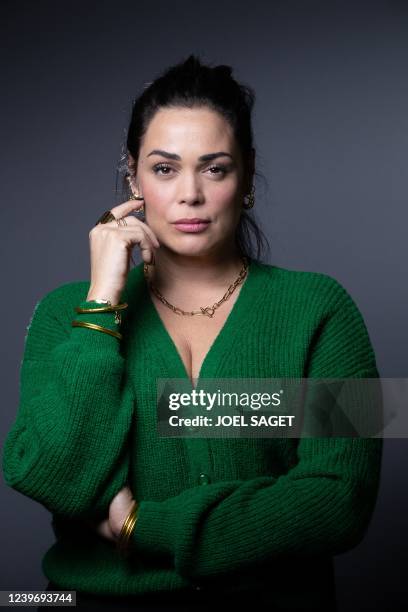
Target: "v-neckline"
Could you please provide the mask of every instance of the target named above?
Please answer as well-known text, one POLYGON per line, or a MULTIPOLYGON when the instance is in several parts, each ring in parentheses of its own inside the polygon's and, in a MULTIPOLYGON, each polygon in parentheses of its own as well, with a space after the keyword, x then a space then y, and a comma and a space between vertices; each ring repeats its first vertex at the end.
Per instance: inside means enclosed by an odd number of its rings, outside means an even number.
POLYGON ((256 262, 248 257, 248 270, 236 300, 222 327, 213 341, 203 360, 197 377, 191 380, 178 349, 172 337, 168 331, 151 297, 146 279, 142 270, 143 281, 147 304, 147 308, 151 315, 161 342, 160 346, 167 345, 168 349, 167 354, 171 355, 172 362, 177 366, 175 372, 180 376, 173 376, 187 380, 193 389, 197 390, 202 379, 214 377, 218 361, 217 357, 224 353, 223 348, 234 338, 233 330, 237 331, 241 329, 249 312, 247 307, 250 307, 252 301, 254 296, 251 290, 256 274, 256 262))

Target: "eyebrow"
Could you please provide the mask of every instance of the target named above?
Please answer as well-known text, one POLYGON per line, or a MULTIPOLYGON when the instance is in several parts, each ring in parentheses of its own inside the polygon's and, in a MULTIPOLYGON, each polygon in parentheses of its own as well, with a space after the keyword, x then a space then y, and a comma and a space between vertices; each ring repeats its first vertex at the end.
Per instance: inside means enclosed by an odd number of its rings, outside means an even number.
MULTIPOLYGON (((181 157, 177 154, 158 149, 154 149, 146 156, 148 157, 155 154, 160 155, 169 159, 181 161, 181 157)), ((221 152, 212 153, 203 155, 198 158, 199 161, 209 161, 221 156, 227 156, 233 159, 232 155, 228 153, 220 151, 221 152)))

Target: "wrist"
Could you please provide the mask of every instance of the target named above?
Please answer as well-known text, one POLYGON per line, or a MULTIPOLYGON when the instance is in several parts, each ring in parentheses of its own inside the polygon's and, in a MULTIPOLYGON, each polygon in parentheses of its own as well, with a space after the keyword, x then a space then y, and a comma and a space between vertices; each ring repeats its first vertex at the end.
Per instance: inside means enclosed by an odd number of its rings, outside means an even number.
POLYGON ((120 555, 126 556, 129 551, 129 542, 131 541, 137 520, 138 519, 139 505, 134 499, 132 505, 132 506, 125 519, 122 525, 121 529, 117 538, 117 547, 120 555))
POLYGON ((131 514, 135 508, 135 503, 137 507, 136 500, 132 499, 131 503, 127 506, 125 510, 118 515, 115 519, 111 521, 111 529, 117 541, 119 540, 122 529, 127 519, 131 514))
POLYGON ((108 300, 113 305, 120 303, 121 293, 117 293, 106 291, 102 291, 90 290, 86 298, 86 301, 104 300, 108 300))

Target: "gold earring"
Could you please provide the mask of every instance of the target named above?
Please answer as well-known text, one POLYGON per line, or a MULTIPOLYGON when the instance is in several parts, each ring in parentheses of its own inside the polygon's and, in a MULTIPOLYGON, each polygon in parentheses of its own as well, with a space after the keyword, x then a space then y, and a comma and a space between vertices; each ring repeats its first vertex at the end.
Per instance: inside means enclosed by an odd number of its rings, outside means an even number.
MULTIPOLYGON (((135 195, 133 192, 133 190, 131 184, 131 178, 129 174, 127 177, 126 177, 129 183, 129 187, 131 192, 131 194, 129 198, 131 200, 144 200, 144 197, 141 195, 135 195)), ((137 209, 142 212, 144 211, 144 205, 137 209)))
MULTIPOLYGON (((132 192, 132 196, 129 198, 132 200, 142 200, 144 199, 143 196, 135 196, 132 192)), ((144 203, 143 205, 138 208, 136 212, 137 213, 143 213, 143 217, 145 213, 144 203)))
POLYGON ((244 201, 243 207, 246 209, 250 209, 254 206, 255 200, 255 187, 253 184, 251 191, 248 195, 244 196, 244 198, 247 197, 248 199, 245 203, 245 200, 244 201))
MULTIPOLYGON (((140 201, 145 199, 144 198, 143 196, 136 196, 132 191, 132 194, 130 198, 128 199, 132 200, 136 200, 140 201)), ((143 205, 137 210, 141 211, 144 211, 144 205, 143 205)))

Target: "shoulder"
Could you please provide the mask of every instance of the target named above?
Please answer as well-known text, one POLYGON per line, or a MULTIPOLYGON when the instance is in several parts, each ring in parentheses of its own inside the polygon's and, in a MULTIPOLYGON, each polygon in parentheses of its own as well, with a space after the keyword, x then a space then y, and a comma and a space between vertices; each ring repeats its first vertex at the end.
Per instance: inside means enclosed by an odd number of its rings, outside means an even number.
POLYGON ((62 321, 68 318, 72 319, 73 309, 80 302, 85 300, 89 289, 90 281, 72 281, 58 286, 44 294, 35 304, 30 323, 31 324, 33 318, 40 319, 47 317, 62 321))
POLYGON ((289 268, 264 263, 256 262, 256 266, 267 280, 265 286, 266 290, 282 297, 287 301, 296 300, 299 306, 306 306, 313 309, 319 309, 328 312, 336 311, 344 306, 356 309, 358 308, 355 300, 343 284, 336 278, 326 273, 315 271, 308 271, 289 268))
POLYGON ((83 299, 88 292, 90 283, 84 280, 85 281, 73 281, 65 283, 54 288, 45 294, 39 301, 39 303, 50 305, 57 304, 74 299, 83 299))
POLYGON ((59 307, 66 303, 76 302, 85 300, 89 289, 90 281, 72 281, 58 286, 44 294, 37 303, 37 307, 41 306, 44 308, 46 307, 52 309, 57 306, 59 307))
POLYGON ((263 272, 269 280, 265 284, 267 301, 274 313, 278 311, 282 325, 286 325, 290 331, 308 349, 307 376, 312 378, 351 377, 364 375, 378 377, 378 372, 375 354, 365 319, 356 302, 342 282, 330 275, 314 271, 304 271, 263 264, 263 272))

